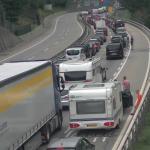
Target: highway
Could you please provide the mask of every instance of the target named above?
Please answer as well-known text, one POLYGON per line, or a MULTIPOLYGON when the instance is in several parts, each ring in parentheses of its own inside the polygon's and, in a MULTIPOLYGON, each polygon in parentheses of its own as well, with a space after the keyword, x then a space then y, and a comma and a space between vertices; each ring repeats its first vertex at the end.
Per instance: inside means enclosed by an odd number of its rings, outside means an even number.
MULTIPOLYGON (((141 89, 144 79, 147 68, 149 61, 149 49, 150 43, 142 31, 130 25, 126 25, 126 26, 128 33, 133 35, 134 39, 134 48, 132 51, 130 47, 124 51, 126 51, 125 57, 126 56, 123 60, 106 60, 105 55, 105 44, 101 49, 99 54, 102 58, 104 63, 108 69, 107 76, 109 80, 117 78, 120 81, 122 81, 122 78, 125 74, 131 83, 131 89, 135 101, 135 92, 137 89, 141 89)), ((110 150, 113 146, 120 133, 127 118, 130 113, 130 110, 125 112, 124 116, 123 121, 121 124, 120 129, 110 130, 94 130, 76 131, 70 130, 68 127, 69 115, 68 111, 64 111, 63 116, 64 114, 64 120, 63 129, 55 134, 52 139, 51 142, 53 142, 58 139, 62 137, 83 136, 89 139, 92 143, 96 145, 96 150, 110 150)), ((41 148, 41 150, 45 149, 45 146, 41 148)), ((113 33, 109 32, 109 36, 113 33)), ((108 42, 110 38, 110 37, 108 37, 108 42)))
MULTIPOLYGON (((58 18, 52 32, 46 36, 39 40, 33 43, 29 43, 24 47, 14 54, 0 61, 6 61, 11 60, 15 61, 22 60, 47 59, 55 55, 62 50, 70 45, 74 41, 82 34, 82 30, 81 26, 77 21, 76 17, 76 13, 69 13, 71 14, 66 14, 58 18)), ((116 78, 120 81, 125 74, 131 82, 131 88, 134 95, 136 89, 141 89, 145 75, 149 61, 149 49, 150 43, 147 39, 143 32, 136 28, 130 25, 126 24, 127 31, 134 36, 134 50, 131 50, 131 46, 129 49, 126 49, 126 57, 122 60, 106 60, 105 55, 105 44, 102 48, 99 53, 102 58, 104 63, 108 69, 107 76, 108 80, 116 78)), ((125 112, 123 123, 122 121, 120 129, 110 130, 94 130, 78 131, 73 131, 68 128, 69 114, 67 110, 63 112, 64 119, 63 126, 62 130, 56 133, 52 138, 52 142, 62 137, 83 136, 87 138, 96 145, 96 150, 110 150, 113 146, 128 116, 129 112, 125 112)), ((108 40, 108 42, 112 33, 110 30, 108 40)), ((41 150, 45 149, 46 146, 42 146, 41 150)))

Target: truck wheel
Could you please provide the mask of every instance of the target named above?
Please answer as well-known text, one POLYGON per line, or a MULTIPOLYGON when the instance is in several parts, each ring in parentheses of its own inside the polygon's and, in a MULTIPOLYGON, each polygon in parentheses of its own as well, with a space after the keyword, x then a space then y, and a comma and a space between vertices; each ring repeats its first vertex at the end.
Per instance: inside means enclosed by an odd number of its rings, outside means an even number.
POLYGON ((44 137, 42 140, 42 143, 45 144, 49 143, 51 135, 51 129, 50 125, 46 125, 43 130, 44 135, 43 133, 44 137))
POLYGON ((58 129, 59 131, 62 127, 62 120, 63 122, 62 112, 60 112, 58 118, 58 129))

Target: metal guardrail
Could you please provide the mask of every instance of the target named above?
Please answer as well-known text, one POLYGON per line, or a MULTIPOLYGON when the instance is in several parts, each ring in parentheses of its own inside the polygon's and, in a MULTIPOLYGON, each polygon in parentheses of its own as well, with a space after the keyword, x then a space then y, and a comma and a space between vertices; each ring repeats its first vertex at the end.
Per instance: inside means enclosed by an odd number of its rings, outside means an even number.
MULTIPOLYGON (((138 132, 141 128, 144 121, 144 116, 150 103, 150 87, 149 78, 150 68, 148 68, 146 75, 146 77, 144 81, 144 85, 145 85, 142 90, 143 94, 142 100, 141 101, 138 107, 133 115, 129 115, 129 116, 126 122, 124 127, 126 127, 122 131, 118 140, 115 144, 113 148, 113 150, 127 150, 131 148, 132 148, 133 143, 135 142, 138 135, 138 132)), ((144 32, 150 40, 150 29, 149 29, 143 25, 139 23, 132 21, 126 21, 127 23, 132 25, 138 28, 144 32)))

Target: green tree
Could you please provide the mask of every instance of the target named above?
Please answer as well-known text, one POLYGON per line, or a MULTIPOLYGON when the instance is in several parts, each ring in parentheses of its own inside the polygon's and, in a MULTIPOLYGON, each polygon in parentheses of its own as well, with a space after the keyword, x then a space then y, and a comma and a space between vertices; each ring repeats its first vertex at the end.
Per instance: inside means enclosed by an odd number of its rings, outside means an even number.
POLYGON ((16 22, 18 20, 18 16, 19 16, 24 5, 26 0, 1 0, 2 5, 5 12, 5 16, 8 21, 12 22, 16 22))

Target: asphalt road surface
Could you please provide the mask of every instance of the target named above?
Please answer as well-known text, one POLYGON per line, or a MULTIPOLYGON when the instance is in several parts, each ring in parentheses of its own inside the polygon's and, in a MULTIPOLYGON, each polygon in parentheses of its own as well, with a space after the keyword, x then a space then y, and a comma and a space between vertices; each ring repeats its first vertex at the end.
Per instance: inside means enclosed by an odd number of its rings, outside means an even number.
MULTIPOLYGON (((107 43, 102 47, 99 53, 99 56, 101 56, 103 60, 103 62, 106 66, 108 69, 107 76, 108 80, 117 78, 120 81, 122 81, 122 78, 125 74, 131 83, 131 89, 132 93, 134 96, 134 101, 136 100, 135 93, 136 89, 141 89, 149 61, 149 44, 150 44, 145 35, 138 29, 132 26, 127 24, 126 26, 128 33, 133 35, 134 39, 134 46, 132 51, 130 45, 125 51, 125 58, 122 60, 106 60, 105 53, 105 47, 107 43)), ((123 120, 119 129, 109 130, 90 130, 78 131, 70 130, 68 127, 69 118, 69 114, 67 110, 63 112, 64 118, 63 127, 61 131, 56 133, 52 138, 51 142, 53 142, 58 139, 63 137, 82 136, 87 138, 96 146, 96 150, 110 150, 113 146, 122 129, 125 122, 127 118, 130 113, 130 110, 127 110, 124 115, 123 120)), ((113 33, 110 31, 109 33, 108 42, 110 41, 110 37, 113 33)), ((48 146, 44 146, 39 150, 44 150, 48 146)))
MULTIPOLYGON (((136 89, 140 89, 142 86, 149 59, 149 43, 146 38, 144 34, 138 29, 130 25, 126 25, 128 32, 133 35, 134 39, 134 50, 130 51, 130 47, 124 51, 126 51, 126 57, 122 60, 106 60, 105 55, 105 44, 102 48, 99 53, 102 58, 104 63, 108 69, 107 76, 108 80, 116 78, 121 81, 123 76, 126 75, 131 82, 131 87, 134 95, 136 89)), ((10 60, 24 60, 45 59, 50 58, 55 55, 62 50, 67 47, 81 35, 82 31, 81 26, 77 22, 76 17, 76 13, 72 13, 61 16, 57 19, 56 24, 53 29, 53 32, 49 34, 41 40, 37 41, 32 45, 28 44, 24 49, 20 49, 20 52, 13 55, 8 58, 5 58, 5 61, 10 60)), ((58 139, 62 137, 83 136, 87 138, 96 145, 96 150, 110 150, 114 144, 125 122, 129 112, 126 112, 122 123, 120 129, 110 130, 94 130, 78 131, 73 131, 68 128, 69 115, 68 111, 64 111, 63 114, 64 118, 63 127, 61 131, 56 133, 52 138, 51 142, 58 139)), ((108 42, 112 33, 110 30, 108 40, 108 42)), ((46 145, 42 147, 41 146, 41 150, 46 149, 46 145)))

